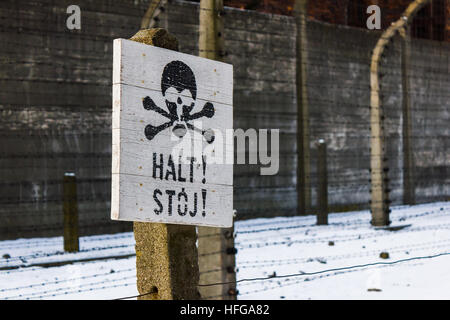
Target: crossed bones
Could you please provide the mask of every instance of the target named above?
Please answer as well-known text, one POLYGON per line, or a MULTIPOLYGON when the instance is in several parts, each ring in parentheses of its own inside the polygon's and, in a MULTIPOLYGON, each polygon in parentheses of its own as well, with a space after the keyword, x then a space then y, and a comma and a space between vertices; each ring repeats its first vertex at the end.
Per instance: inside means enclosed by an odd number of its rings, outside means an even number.
POLYGON ((211 118, 215 115, 215 110, 213 104, 209 102, 206 103, 201 111, 196 113, 190 114, 196 104, 193 102, 189 105, 183 105, 181 116, 179 116, 177 111, 178 109, 177 103, 182 104, 181 100, 179 97, 176 103, 166 100, 166 105, 169 112, 157 106, 151 98, 147 96, 143 101, 143 105, 146 110, 154 111, 167 118, 169 121, 158 126, 147 125, 145 128, 145 134, 148 140, 151 140, 160 132, 176 124, 173 129, 174 134, 180 138, 184 137, 188 129, 201 133, 207 143, 212 144, 215 138, 213 129, 201 130, 188 122, 194 120, 204 117, 211 118), (185 123, 185 125, 179 123, 180 121, 185 123))

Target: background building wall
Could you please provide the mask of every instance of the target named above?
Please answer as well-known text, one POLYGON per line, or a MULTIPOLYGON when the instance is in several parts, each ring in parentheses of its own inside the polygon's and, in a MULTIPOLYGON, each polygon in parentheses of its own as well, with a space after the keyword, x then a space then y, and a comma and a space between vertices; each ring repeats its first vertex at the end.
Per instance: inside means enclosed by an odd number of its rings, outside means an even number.
MULTIPOLYGON (((336 24, 366 28, 366 21, 369 16, 366 11, 368 6, 373 5, 378 5, 381 10, 381 23, 382 29, 386 28, 393 22, 398 19, 407 7, 413 1, 409 0, 312 0, 308 2, 308 15, 310 19, 336 24)), ((433 0, 431 4, 422 9, 415 19, 413 26, 413 35, 422 38, 443 41, 450 41, 450 4, 449 0, 433 0)), ((261 12, 288 15, 294 15, 294 6, 295 0, 224 0, 225 5, 242 9, 256 10, 261 12)))

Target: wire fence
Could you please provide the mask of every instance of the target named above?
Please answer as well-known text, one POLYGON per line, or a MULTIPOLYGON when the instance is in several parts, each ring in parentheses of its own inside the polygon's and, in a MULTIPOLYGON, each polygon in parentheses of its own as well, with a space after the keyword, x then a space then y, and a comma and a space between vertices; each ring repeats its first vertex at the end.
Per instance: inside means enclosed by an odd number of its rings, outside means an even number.
MULTIPOLYGON (((272 221, 273 225, 281 225, 281 228, 261 228, 261 223, 253 222, 242 222, 237 225, 236 242, 240 256, 235 272, 238 276, 238 297, 244 298, 250 295, 273 290, 329 278, 378 267, 386 267, 404 263, 432 259, 449 255, 450 239, 443 237, 428 241, 420 240, 430 238, 430 233, 425 237, 416 236, 423 231, 444 231, 443 236, 448 228, 447 220, 450 208, 443 203, 432 206, 435 210, 430 210, 430 205, 394 208, 395 225, 403 221, 404 229, 393 231, 388 230, 371 232, 367 216, 363 224, 364 212, 333 215, 332 221, 337 221, 325 227, 318 227, 313 223, 303 223, 300 228, 304 231, 289 235, 292 237, 311 238, 315 241, 296 240, 309 246, 322 242, 330 244, 331 239, 334 246, 340 246, 349 241, 360 244, 371 244, 364 240, 371 237, 383 243, 405 242, 397 245, 379 246, 373 249, 369 247, 355 250, 359 246, 353 246, 339 254, 303 255, 297 258, 280 258, 244 260, 250 250, 255 250, 252 246, 239 246, 239 240, 242 236, 245 243, 251 241, 262 245, 255 248, 264 248, 266 239, 286 238, 286 222, 298 227, 296 220, 309 221, 311 217, 288 218, 272 221), (272 271, 266 276, 248 278, 240 276, 241 272, 250 270, 259 273, 272 271), (381 252, 388 252, 392 257, 411 256, 406 258, 384 261, 377 261, 381 252), (319 270, 290 273, 287 271, 305 267, 319 270), (332 264, 338 266, 322 269, 316 266, 332 264), (407 233, 413 233, 416 243, 408 239, 407 233), (253 226, 258 233, 248 233, 249 226, 253 226), (392 237, 395 241, 383 241, 382 237, 392 237), (318 233, 332 233, 327 237, 323 237, 318 233), (352 263, 355 261, 372 261, 367 263, 352 263), (266 237, 252 237, 264 234, 266 237), (341 236, 341 232, 351 233, 341 236), (432 224, 439 220, 441 224, 432 224)), ((136 269, 133 258, 125 265, 127 267, 102 270, 95 272, 81 273, 76 277, 66 277, 23 285, 0 288, 0 298, 5 299, 38 299, 72 297, 77 294, 93 293, 97 297, 115 288, 136 287, 136 269)), ((80 252, 75 254, 79 256, 87 252, 99 257, 103 251, 127 248, 129 252, 134 252, 133 234, 128 233, 115 235, 93 236, 81 239, 83 244, 80 252), (105 245, 117 242, 124 243, 123 245, 105 245), (95 246, 98 242, 105 244, 99 247, 95 246)), ((32 244, 24 240, 14 246, 10 243, 0 244, 0 253, 7 249, 18 250, 22 249, 37 250, 44 250, 44 253, 27 254, 0 260, 5 263, 43 258, 48 259, 60 259, 71 254, 60 252, 51 253, 44 246, 49 244, 62 246, 62 238, 34 240, 32 244)), ((19 269, 0 271, 0 276, 13 276, 18 273, 42 273, 42 268, 30 267, 23 265, 19 269)), ((118 299, 131 299, 143 297, 151 293, 145 293, 139 295, 116 297, 118 299)), ((283 241, 271 243, 280 248, 290 248, 290 244, 283 241)), ((200 287, 221 286, 229 283, 201 283, 200 287)), ((202 270, 202 273, 218 272, 218 269, 202 270)), ((218 299, 222 296, 210 296, 203 299, 218 299)), ((78 268, 83 269, 83 264, 74 263, 78 268)), ((117 265, 113 259, 107 266, 117 265)), ((92 268, 88 262, 85 266, 92 268)))

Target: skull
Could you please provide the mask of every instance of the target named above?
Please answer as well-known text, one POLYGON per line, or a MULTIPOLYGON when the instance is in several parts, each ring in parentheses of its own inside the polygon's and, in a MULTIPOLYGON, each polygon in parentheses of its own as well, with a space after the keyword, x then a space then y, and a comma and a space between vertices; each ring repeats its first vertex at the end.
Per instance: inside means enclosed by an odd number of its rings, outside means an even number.
POLYGON ((208 143, 214 142, 214 132, 210 129, 204 131, 197 128, 188 122, 203 117, 210 118, 214 116, 215 110, 213 105, 208 101, 204 106, 202 111, 192 114, 191 113, 195 106, 197 94, 197 88, 195 76, 191 68, 181 61, 173 61, 165 66, 161 80, 161 92, 165 99, 167 111, 157 106, 150 97, 145 97, 143 103, 145 109, 154 111, 169 119, 169 121, 157 127, 148 124, 145 129, 145 135, 150 141, 160 132, 165 129, 173 126, 172 132, 179 138, 184 137, 188 129, 195 131, 200 132, 208 143))

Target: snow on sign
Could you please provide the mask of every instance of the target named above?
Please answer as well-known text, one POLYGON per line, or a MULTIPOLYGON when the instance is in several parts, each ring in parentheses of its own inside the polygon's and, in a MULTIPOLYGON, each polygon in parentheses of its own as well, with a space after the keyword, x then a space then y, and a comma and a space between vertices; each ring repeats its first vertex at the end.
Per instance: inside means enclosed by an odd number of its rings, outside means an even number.
POLYGON ((231 227, 233 212, 233 148, 232 129, 233 69, 231 65, 123 39, 115 39, 114 44, 113 81, 113 98, 112 193, 111 216, 113 220, 135 221, 219 227, 231 227))

